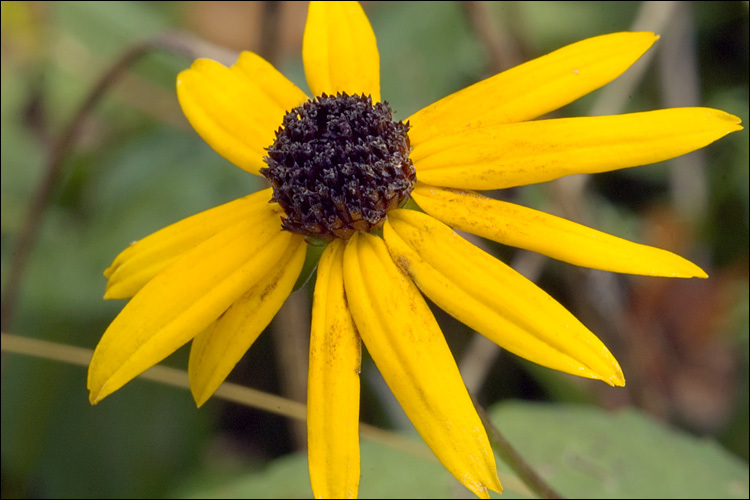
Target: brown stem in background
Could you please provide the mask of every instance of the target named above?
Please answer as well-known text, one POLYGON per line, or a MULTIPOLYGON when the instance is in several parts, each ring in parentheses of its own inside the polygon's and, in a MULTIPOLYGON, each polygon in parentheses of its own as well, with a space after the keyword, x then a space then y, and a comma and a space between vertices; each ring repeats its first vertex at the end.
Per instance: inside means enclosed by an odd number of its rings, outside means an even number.
MULTIPOLYGON (((476 37, 484 46, 490 58, 488 69, 490 73, 497 73, 521 63, 523 58, 520 38, 501 22, 491 11, 487 2, 471 0, 461 2, 467 20, 476 37)), ((502 351, 499 346, 485 337, 475 332, 459 363, 459 370, 466 386, 472 395, 479 392, 487 375, 502 351)), ((520 253, 511 265, 515 270, 519 264, 523 267, 525 276, 534 281, 541 272, 546 259, 538 254, 520 253), (534 256, 541 257, 536 260, 534 256)), ((492 253, 483 239, 470 234, 462 235, 475 245, 489 253, 492 253)), ((510 15, 516 14, 513 2, 506 2, 503 7, 512 11, 510 15)))
MULTIPOLYGON (((700 87, 697 50, 692 15, 692 5, 688 2, 675 2, 668 29, 669 36, 665 36, 658 52, 661 100, 666 108, 700 105, 700 87)), ((707 210, 709 193, 706 169, 706 152, 702 149, 673 159, 669 162, 670 192, 673 204, 678 214, 686 221, 700 221, 707 210)))
MULTIPOLYGON (((306 287, 301 289, 290 295, 273 321, 273 346, 279 366, 279 376, 282 395, 291 400, 303 403, 307 400, 307 387, 310 325, 310 302, 306 287)), ((307 449, 307 429, 305 423, 295 422, 292 426, 292 438, 296 449, 307 449)))
POLYGON ((64 127, 51 146, 43 175, 38 184, 29 206, 24 224, 13 249, 5 288, 0 309, 0 329, 5 331, 12 323, 27 262, 38 236, 44 212, 50 202, 53 191, 59 180, 67 154, 75 142, 85 120, 108 90, 144 55, 156 49, 195 58, 198 53, 210 54, 220 60, 227 60, 226 51, 208 44, 190 35, 178 33, 167 33, 141 42, 128 49, 118 61, 110 67, 87 95, 68 124, 64 127))
MULTIPOLYGON (((310 302, 306 287, 289 296, 272 323, 273 331, 272 339, 274 350, 279 367, 278 374, 282 396, 301 403, 306 402, 310 327, 310 302)), ((259 54, 276 67, 279 60, 281 32, 284 28, 281 23, 282 13, 281 9, 285 7, 281 2, 262 1, 260 29, 261 28, 259 54)), ((307 449, 307 430, 304 422, 294 422, 291 427, 292 440, 296 449, 307 449)))
MULTIPOLYGON (((569 289, 579 291, 570 295, 580 320, 600 336, 621 361, 626 373, 627 385, 624 390, 612 391, 607 387, 593 385, 601 404, 608 407, 619 406, 630 402, 639 406, 643 399, 644 389, 639 367, 631 362, 628 367, 629 345, 633 337, 629 332, 632 326, 624 308, 626 301, 624 284, 620 276, 613 273, 595 270, 585 270, 568 266, 563 271, 569 289)), ((613 115, 622 113, 643 80, 654 58, 664 42, 664 37, 621 76, 598 91, 596 100, 589 110, 590 116, 613 115)), ((548 184, 553 201, 558 207, 559 215, 585 225, 596 226, 587 194, 587 186, 592 175, 577 175, 560 178, 548 184)), ((648 31, 664 35, 673 21, 679 2, 660 2, 651 1, 642 3, 628 31, 648 31)))
POLYGON ((279 58, 280 50, 279 37, 281 27, 281 11, 282 3, 275 1, 264 1, 261 14, 262 18, 260 25, 261 30, 259 54, 276 67, 279 58))
MULTIPOLYGON (((608 272, 588 271, 565 267, 564 272, 569 286, 582 293, 570 294, 584 323, 606 340, 614 352, 627 353, 626 338, 628 323, 623 306, 622 291, 618 276, 608 272)), ((597 98, 588 113, 593 116, 618 114, 622 112, 632 94, 641 82, 648 67, 650 59, 658 52, 652 49, 618 79, 597 91, 597 98)), ((577 175, 558 179, 548 184, 553 203, 558 207, 553 212, 580 223, 591 225, 590 207, 587 202, 586 189, 590 175, 577 175)), ((477 32, 477 39, 484 44, 489 54, 495 71, 507 68, 502 51, 505 43, 498 40, 511 30, 496 26, 497 15, 492 15, 485 2, 466 1, 462 3, 472 27, 477 32)), ((631 26, 631 31, 650 31, 663 34, 674 21, 675 15, 683 5, 679 2, 643 2, 631 26)), ((639 386, 637 376, 629 376, 627 391, 621 391, 616 394, 604 389, 595 388, 606 407, 617 403, 611 397, 619 398, 620 404, 633 395, 638 400, 639 386)), ((469 380, 474 383, 473 392, 477 389, 481 381, 478 376, 485 371, 472 368, 477 374, 469 380)), ((495 359, 483 351, 481 360, 488 363, 495 359)), ((465 358, 462 366, 468 366, 469 359, 465 358)), ((657 45, 666 45, 662 39, 657 45)), ((467 354, 474 352, 468 349, 467 354)))
MULTIPOLYGON (((462 3, 472 27, 490 55, 490 68, 493 74, 522 63, 519 44, 515 43, 515 38, 499 25, 490 11, 486 2, 476 1, 466 1, 462 3)), ((493 424, 482 407, 475 400, 474 404, 487 431, 492 447, 527 487, 542 498, 561 498, 563 497, 543 480, 504 437, 497 427, 493 424)), ((490 368, 501 351, 496 345, 484 337, 475 333, 471 343, 460 363, 460 371, 470 392, 476 392, 481 386, 490 368)), ((513 267, 519 269, 529 280, 536 281, 547 259, 543 256, 527 252, 520 252, 514 260, 513 267)), ((481 248, 485 246, 483 242, 469 236, 472 242, 481 248)))
MULTIPOLYGON (((478 39, 484 46, 490 57, 489 69, 495 73, 511 68, 523 62, 521 42, 507 27, 501 25, 497 18, 490 10, 487 1, 461 1, 468 20, 478 39)), ((513 8, 513 2, 504 2, 504 8, 513 8)))
MULTIPOLYGON (((496 343, 475 331, 468 345, 461 356, 458 365, 463 380, 470 394, 479 394, 490 371, 503 351, 496 343)), ((536 283, 540 276, 549 258, 540 254, 524 250, 519 250, 511 261, 510 266, 529 280, 536 283)), ((474 235, 464 234, 463 236, 476 246, 488 253, 493 253, 484 240, 474 235)))

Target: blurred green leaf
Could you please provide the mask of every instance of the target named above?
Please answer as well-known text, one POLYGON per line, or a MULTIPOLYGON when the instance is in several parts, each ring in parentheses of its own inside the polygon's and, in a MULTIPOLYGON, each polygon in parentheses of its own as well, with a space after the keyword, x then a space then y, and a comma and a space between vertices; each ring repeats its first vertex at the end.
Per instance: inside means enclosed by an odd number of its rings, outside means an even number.
MULTIPOLYGON (((361 474, 359 498, 456 498, 457 491, 461 498, 466 491, 439 463, 418 458, 363 439, 361 443, 361 474)), ((275 460, 262 472, 243 475, 219 485, 204 472, 200 483, 191 481, 191 490, 177 489, 174 497, 210 498, 312 498, 308 469, 307 454, 298 453, 275 460)))
MULTIPOLYGON (((629 409, 616 412, 609 412, 588 406, 562 405, 510 402, 495 406, 489 413, 493 422, 537 472, 564 496, 574 498, 745 498, 748 494, 748 472, 746 463, 729 454, 713 441, 699 439, 669 428, 637 411, 629 409)), ((361 446, 361 469, 360 498, 464 498, 468 492, 438 463, 415 457, 363 439, 361 446)), ((263 471, 244 475, 220 484, 204 478, 199 482, 191 480, 190 489, 177 489, 176 496, 223 498, 305 498, 311 497, 306 454, 294 454, 275 461, 263 471)), ((499 473, 505 489, 501 498, 527 497, 524 488, 518 486, 517 478, 498 460, 499 473)))
POLYGON ((748 465, 727 452, 710 439, 702 440, 670 428, 633 409, 610 412, 592 407, 521 403, 504 403, 491 409, 491 419, 506 437, 545 479, 565 497, 576 498, 748 498, 748 465))

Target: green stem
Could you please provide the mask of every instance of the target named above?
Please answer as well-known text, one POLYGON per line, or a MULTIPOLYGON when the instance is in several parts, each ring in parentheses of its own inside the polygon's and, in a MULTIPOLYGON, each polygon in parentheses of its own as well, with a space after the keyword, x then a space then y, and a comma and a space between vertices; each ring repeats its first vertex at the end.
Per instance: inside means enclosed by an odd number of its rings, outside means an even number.
POLYGON ((540 497, 550 499, 559 499, 565 498, 561 495, 541 478, 508 441, 490 419, 484 409, 475 402, 475 406, 488 434, 492 447, 499 455, 503 462, 507 464, 518 476, 519 478, 526 486, 540 497))

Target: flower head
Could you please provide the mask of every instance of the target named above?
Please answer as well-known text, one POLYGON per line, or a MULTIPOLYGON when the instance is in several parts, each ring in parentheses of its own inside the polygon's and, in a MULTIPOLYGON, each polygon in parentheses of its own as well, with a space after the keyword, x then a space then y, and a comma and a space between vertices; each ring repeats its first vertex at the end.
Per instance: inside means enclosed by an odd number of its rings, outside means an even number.
POLYGON ((216 151, 249 173, 267 176, 273 187, 198 214, 145 237, 124 250, 105 272, 108 282, 105 298, 131 298, 103 335, 90 364, 88 386, 94 404, 192 339, 189 367, 192 394, 199 406, 209 398, 281 307, 302 270, 308 241, 327 242, 317 270, 312 319, 308 389, 309 464, 315 496, 356 497, 359 478, 358 412, 361 345, 362 341, 411 421, 446 468, 478 497, 501 488, 489 442, 451 354, 422 293, 453 316, 515 354, 550 368, 623 386, 625 380, 617 362, 600 340, 554 299, 506 265, 458 236, 454 228, 578 265, 617 272, 672 277, 707 277, 699 267, 668 251, 629 242, 538 211, 489 198, 474 192, 537 183, 576 173, 594 173, 658 162, 695 150, 741 128, 737 118, 717 110, 702 108, 672 109, 626 115, 529 121, 564 105, 618 77, 658 39, 651 33, 614 33, 579 42, 485 80, 449 96, 398 122, 380 97, 378 49, 370 24, 357 2, 311 2, 305 29, 303 59, 312 99, 259 56, 245 51, 231 69, 202 58, 177 77, 178 100, 193 127, 216 151))

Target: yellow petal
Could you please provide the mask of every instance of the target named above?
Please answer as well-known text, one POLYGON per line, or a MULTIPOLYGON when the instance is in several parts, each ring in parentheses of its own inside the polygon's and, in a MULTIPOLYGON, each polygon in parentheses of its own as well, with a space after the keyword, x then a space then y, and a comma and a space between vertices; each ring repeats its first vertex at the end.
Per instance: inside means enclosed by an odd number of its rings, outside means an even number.
POLYGON ((438 135, 464 129, 527 121, 559 108, 600 87, 616 78, 635 62, 659 38, 652 33, 638 32, 625 32, 598 36, 575 43, 484 80, 451 95, 417 112, 408 119, 412 127, 409 133, 412 144, 417 146, 438 135))
POLYGON ((182 254, 213 235, 260 210, 265 210, 271 197, 271 188, 256 193, 205 211, 177 222, 133 243, 116 257, 111 266, 105 270, 104 274, 108 279, 104 299, 118 299, 131 297, 136 293, 149 281, 182 254))
POLYGON ((350 95, 357 94, 371 95, 374 102, 378 102, 380 98, 379 54, 374 33, 366 16, 358 2, 322 2, 315 1, 310 2, 303 40, 303 58, 307 82, 314 96, 323 94, 334 95, 338 92, 345 92, 350 95))
POLYGON ((557 119, 501 125, 465 131, 434 139, 413 150, 411 157, 417 170, 419 180, 429 184, 462 189, 497 189, 542 182, 572 174, 602 172, 648 164, 676 157, 703 147, 734 131, 741 130, 739 119, 722 111, 706 108, 677 108, 647 112, 612 116, 557 119))
POLYGON ((361 342, 346 302, 343 277, 343 259, 345 244, 342 240, 333 240, 324 251, 318 266, 314 298, 310 347, 307 406, 308 452, 309 469, 313 493, 316 498, 356 498, 360 475, 359 424, 361 342))
POLYGON ((410 279, 399 271, 392 261, 382 240, 369 234, 357 233, 347 244, 344 257, 344 277, 347 300, 356 325, 362 339, 381 373, 409 418, 428 445, 443 464, 457 479, 478 496, 488 498, 487 488, 500 492, 493 454, 483 427, 461 378, 454 360, 440 329, 426 303, 410 279))
POLYGON ((601 341, 562 306, 534 284, 508 266, 461 238, 447 226, 428 215, 410 210, 393 210, 384 227, 384 235, 388 249, 397 265, 412 277, 421 290, 442 309, 511 352, 541 365, 571 374, 602 380, 611 385, 624 385, 624 378, 617 362, 601 341))
POLYGON ((259 169, 264 167, 263 157, 275 138, 275 131, 281 126, 284 113, 308 100, 306 95, 265 60, 252 52, 243 52, 235 65, 229 68, 209 59, 197 59, 190 68, 180 73, 177 79, 177 95, 183 111, 197 133, 215 150, 229 161, 251 173, 258 174, 259 169))
POLYGON ((291 292, 304 263, 306 246, 303 237, 286 233, 277 233, 276 238, 286 246, 268 245, 268 248, 275 248, 274 253, 270 253, 264 248, 252 258, 258 271, 247 275, 245 283, 248 290, 205 330, 194 338, 191 349, 188 369, 192 394, 199 407, 212 395, 279 310, 291 292))
POLYGON ((628 241, 549 214, 514 204, 492 199, 473 192, 443 189, 419 183, 411 195, 425 212, 452 227, 504 244, 537 252, 562 261, 581 266, 615 272, 668 277, 707 277, 706 273, 693 263, 669 251, 628 241))
POLYGON ((269 204, 263 214, 240 222, 218 233, 185 253, 153 279, 134 296, 111 324, 102 337, 94 353, 89 369, 88 385, 91 403, 95 403, 116 390, 149 367, 157 363, 191 339, 215 320, 261 276, 268 270, 267 266, 280 251, 287 247, 292 234, 281 231, 277 205, 269 204))

